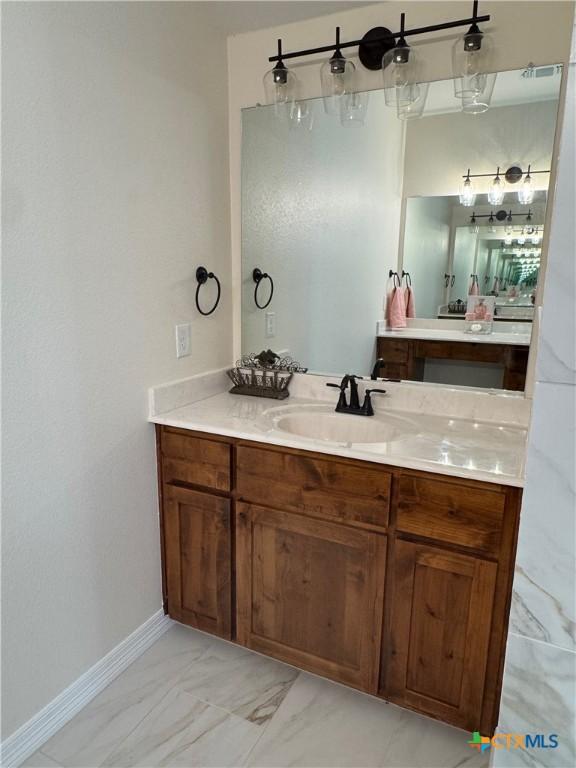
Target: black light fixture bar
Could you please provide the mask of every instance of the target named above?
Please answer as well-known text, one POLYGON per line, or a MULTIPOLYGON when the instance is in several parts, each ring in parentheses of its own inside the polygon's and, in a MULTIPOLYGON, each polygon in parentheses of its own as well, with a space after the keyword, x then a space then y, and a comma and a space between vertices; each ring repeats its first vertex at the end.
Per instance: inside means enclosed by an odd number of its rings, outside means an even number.
POLYGON ((533 214, 532 209, 529 209, 528 213, 524 212, 512 213, 512 211, 507 212, 501 208, 495 214, 493 210, 490 214, 476 214, 474 211, 470 217, 470 219, 476 220, 482 218, 492 218, 496 222, 500 223, 506 220, 516 216, 530 217, 530 221, 533 214))
MULTIPOLYGON (((497 173, 493 173, 475 174, 470 173, 468 174, 463 174, 462 177, 463 179, 470 178, 470 179, 474 178, 487 177, 495 177, 497 173)), ((541 173, 551 173, 550 169, 546 170, 535 171, 531 169, 530 171, 530 175, 541 173)), ((524 173, 521 175, 525 175, 524 173)))
MULTIPOLYGON (((490 15, 477 16, 477 11, 478 1, 474 2, 473 16, 469 18, 405 30, 394 33, 387 30, 385 34, 373 37, 369 40, 370 44, 381 42, 393 42, 402 35, 403 37, 414 36, 486 22, 490 20, 490 15)), ((357 47, 367 42, 363 39, 337 44, 333 43, 323 46, 286 53, 269 57, 268 61, 273 62, 288 59, 298 58, 323 53, 334 51, 338 48, 343 49, 357 47)))

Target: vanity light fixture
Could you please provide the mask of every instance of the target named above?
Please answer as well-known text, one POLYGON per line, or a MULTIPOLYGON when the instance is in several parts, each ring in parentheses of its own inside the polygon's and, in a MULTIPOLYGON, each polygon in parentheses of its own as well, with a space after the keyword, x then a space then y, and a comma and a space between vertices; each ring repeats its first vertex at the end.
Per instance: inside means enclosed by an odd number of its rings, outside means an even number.
POLYGON ((459 200, 462 205, 466 207, 470 207, 473 206, 476 198, 476 195, 473 188, 470 176, 470 169, 468 169, 468 173, 465 177, 460 189, 459 200))
MULTIPOLYGON (((457 42, 458 52, 454 52, 455 76, 461 81, 456 95, 461 98, 464 110, 472 113, 487 110, 496 75, 480 71, 490 63, 491 42, 489 38, 477 25, 490 20, 490 15, 478 16, 478 1, 474 0, 472 17, 405 30, 405 14, 401 13, 401 29, 396 33, 385 27, 372 28, 360 39, 341 43, 338 30, 336 41, 327 45, 286 53, 282 52, 281 41, 278 41, 278 53, 268 59, 275 66, 264 78, 267 102, 277 106, 293 102, 297 81, 293 73, 288 70, 284 62, 289 59, 332 53, 331 59, 323 65, 321 72, 322 94, 325 99, 349 95, 353 86, 354 65, 342 56, 342 49, 357 48, 359 60, 366 69, 375 70, 383 69, 386 104, 396 107, 398 118, 405 120, 421 117, 424 109, 430 83, 423 82, 424 71, 417 52, 406 43, 406 38, 461 27, 468 27, 467 33, 457 42)), ((341 122, 351 121, 344 114, 340 108, 341 122)), ((356 105, 351 101, 348 106, 353 109, 356 105)), ((328 112, 332 106, 325 105, 328 112)))
MULTIPOLYGON (((533 186, 532 175, 544 173, 549 174, 550 169, 535 171, 531 169, 531 165, 529 165, 528 170, 525 176, 523 170, 518 166, 511 166, 505 172, 502 179, 500 172, 500 166, 497 167, 497 171, 487 195, 491 205, 500 205, 503 201, 504 195, 506 190, 504 181, 509 185, 514 185, 524 178, 523 186, 518 192, 518 199, 520 204, 530 204, 533 200, 535 192, 533 186)), ((490 173, 484 173, 472 174, 468 168, 467 174, 462 177, 465 184, 467 180, 478 178, 487 178, 493 175, 490 173)))
MULTIPOLYGON (((484 112, 489 108, 496 79, 496 75, 493 71, 493 45, 491 36, 480 30, 477 23, 473 22, 466 34, 459 38, 455 43, 452 50, 452 59, 454 82, 454 92, 456 97, 461 99, 463 113, 478 114, 484 112)), ((477 17, 478 5, 477 0, 473 4, 473 16, 477 17)))
POLYGON ((277 43, 278 56, 274 58, 275 63, 273 68, 266 73, 263 80, 267 102, 274 105, 278 114, 281 108, 285 107, 290 108, 294 101, 298 81, 294 73, 286 67, 283 60, 282 47, 282 40, 278 38, 277 43))
POLYGON ((338 114, 341 108, 339 103, 344 96, 353 92, 356 68, 353 62, 345 58, 341 51, 340 44, 340 29, 339 25, 336 29, 336 48, 331 58, 323 64, 320 70, 321 88, 325 111, 329 114, 338 114))
POLYGON ((498 166, 496 175, 489 190, 487 195, 489 203, 493 205, 500 205, 503 201, 505 193, 504 185, 500 177, 499 170, 500 170, 498 166))
POLYGON ((535 192, 531 175, 530 172, 532 166, 528 165, 528 170, 520 189, 518 191, 518 199, 519 203, 524 205, 531 204, 534 198, 534 192, 535 192))

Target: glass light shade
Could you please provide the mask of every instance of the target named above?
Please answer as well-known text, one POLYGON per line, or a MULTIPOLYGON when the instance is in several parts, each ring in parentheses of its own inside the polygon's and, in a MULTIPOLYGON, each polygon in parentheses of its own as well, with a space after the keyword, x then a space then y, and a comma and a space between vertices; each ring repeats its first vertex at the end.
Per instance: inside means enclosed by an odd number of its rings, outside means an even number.
POLYGON ((512 234, 513 230, 513 225, 510 223, 508 223, 505 227, 505 234, 510 235, 512 234))
POLYGON ((398 46, 386 52, 383 57, 382 64, 385 102, 387 106, 400 107, 407 106, 417 101, 421 96, 423 65, 418 53, 405 44, 398 46))
POLYGON ((342 125, 364 125, 366 118, 369 99, 369 92, 358 92, 347 94, 340 100, 340 121, 342 125))
POLYGON ((512 238, 510 237, 506 237, 504 241, 504 244, 507 245, 511 245, 512 243, 512 238))
POLYGON ((488 200, 491 205, 500 205, 503 201, 505 193, 505 187, 503 182, 501 178, 497 175, 494 179, 492 183, 488 192, 488 200))
POLYGON ((313 108, 310 102, 306 101, 295 101, 291 103, 289 118, 289 125, 290 129, 304 131, 312 131, 314 120, 313 108))
POLYGON ((422 117, 427 99, 429 88, 429 82, 418 84, 419 93, 417 98, 409 104, 397 105, 397 115, 399 119, 406 120, 417 119, 422 117))
POLYGON ((463 182, 460 189, 459 196, 459 201, 462 205, 466 207, 470 207, 474 205, 476 197, 476 193, 474 191, 471 180, 467 177, 463 182))
POLYGON ((517 243, 520 245, 524 245, 526 240, 524 232, 524 230, 520 230, 522 231, 518 234, 517 241, 517 243))
POLYGON ((321 87, 325 111, 329 114, 338 114, 340 110, 340 102, 341 98, 352 92, 354 88, 355 74, 356 68, 353 62, 340 55, 335 54, 330 60, 325 62, 320 69, 321 87))
POLYGON ((281 63, 277 63, 274 68, 268 71, 263 78, 266 101, 267 104, 273 104, 278 110, 283 107, 290 106, 294 100, 298 83, 296 76, 281 63))
POLYGON ((475 222, 471 222, 468 227, 470 235, 471 234, 478 234, 479 232, 479 225, 475 222))
POLYGON ((454 44, 452 54, 454 93, 457 98, 461 99, 463 112, 477 114, 485 111, 489 108, 496 79, 496 75, 493 71, 493 44, 490 35, 481 32, 474 24, 464 36, 460 37, 454 44))
POLYGON ((518 192, 518 200, 520 204, 525 205, 532 203, 534 198, 534 192, 535 192, 532 179, 528 172, 518 192))

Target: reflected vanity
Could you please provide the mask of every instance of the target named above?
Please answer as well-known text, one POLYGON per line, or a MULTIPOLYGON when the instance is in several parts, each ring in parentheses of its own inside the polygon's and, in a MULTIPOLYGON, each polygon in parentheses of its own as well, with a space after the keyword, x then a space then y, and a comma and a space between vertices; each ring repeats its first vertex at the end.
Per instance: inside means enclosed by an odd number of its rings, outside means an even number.
POLYGON ((417 120, 401 120, 386 106, 383 91, 364 93, 364 118, 344 125, 326 112, 321 98, 305 101, 306 124, 280 116, 273 107, 254 107, 243 111, 242 195, 242 353, 250 353, 269 347, 298 359, 317 372, 369 374, 377 358, 383 358, 380 376, 454 385, 524 390, 546 221, 546 207, 558 107, 561 66, 498 72, 490 109, 480 114, 465 114, 454 99, 452 80, 430 83, 424 116, 417 120), (404 327, 390 327, 385 304, 393 287, 390 272, 398 274, 404 287, 410 280, 415 301, 415 316, 406 318, 404 327), (472 333, 466 314, 471 293, 496 299, 489 333, 472 333), (255 266, 274 277, 275 295, 263 311, 253 301, 255 266), (467 197, 460 194, 466 177, 470 182, 467 197), (525 194, 527 172, 532 183, 529 196, 525 194), (501 192, 494 195, 495 176, 501 192))

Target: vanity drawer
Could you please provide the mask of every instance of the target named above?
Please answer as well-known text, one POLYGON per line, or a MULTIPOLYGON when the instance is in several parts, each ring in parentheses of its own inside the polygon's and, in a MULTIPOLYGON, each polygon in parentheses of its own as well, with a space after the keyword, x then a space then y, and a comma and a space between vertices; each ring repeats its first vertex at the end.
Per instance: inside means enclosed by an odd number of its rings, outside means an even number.
POLYGON ((380 528, 387 527, 390 502, 391 476, 389 472, 369 464, 361 466, 332 459, 323 460, 312 456, 259 448, 240 444, 237 449, 237 489, 240 499, 265 504, 269 507, 305 514, 312 517, 380 528))
POLYGON ((463 484, 458 484, 416 475, 403 474, 399 481, 397 516, 397 527, 398 531, 433 539, 476 550, 494 556, 499 554, 506 499, 506 495, 501 492, 463 484))
POLYGON ((398 340, 400 341, 380 338, 379 337, 377 345, 378 356, 383 358, 386 363, 405 363, 409 360, 410 345, 410 341, 398 340))
POLYGON ((193 436, 185 431, 169 427, 164 427, 161 436, 162 474, 164 482, 177 481, 222 491, 229 491, 231 487, 231 446, 227 443, 193 436))

